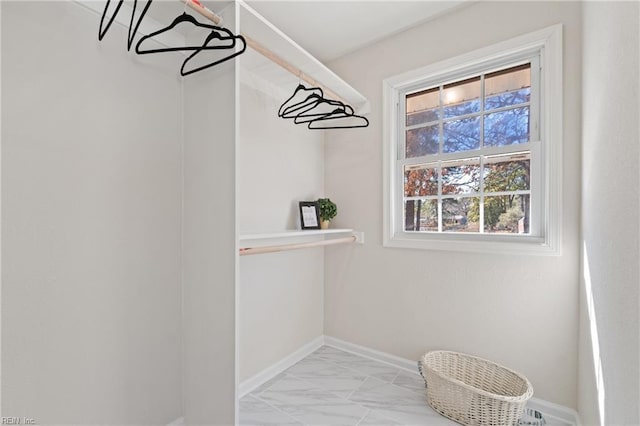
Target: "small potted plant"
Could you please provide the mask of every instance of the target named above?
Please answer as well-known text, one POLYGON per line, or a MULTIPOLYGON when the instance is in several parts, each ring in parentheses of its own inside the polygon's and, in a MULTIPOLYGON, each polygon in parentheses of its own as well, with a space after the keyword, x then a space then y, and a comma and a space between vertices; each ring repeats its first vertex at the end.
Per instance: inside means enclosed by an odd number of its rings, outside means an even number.
POLYGON ((332 202, 329 198, 320 198, 317 200, 319 207, 319 215, 321 222, 321 229, 328 229, 330 221, 337 215, 337 208, 336 204, 332 202))

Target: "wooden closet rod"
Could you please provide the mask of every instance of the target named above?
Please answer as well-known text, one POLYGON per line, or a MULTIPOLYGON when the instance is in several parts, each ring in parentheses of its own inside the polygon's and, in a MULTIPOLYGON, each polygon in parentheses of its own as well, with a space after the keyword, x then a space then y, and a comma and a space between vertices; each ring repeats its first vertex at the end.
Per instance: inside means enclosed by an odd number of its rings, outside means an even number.
MULTIPOLYGON (((327 97, 346 103, 343 99, 334 92, 279 56, 249 36, 242 34, 245 39, 248 46, 265 57, 283 68, 300 79, 306 82, 313 87, 320 87, 327 97)), ((211 21, 216 25, 220 25, 223 19, 209 9, 198 4, 191 0, 180 0, 185 4, 198 13, 211 21)))
POLYGON ((292 250, 325 246, 347 243, 351 243, 356 241, 356 236, 349 236, 351 237, 328 239, 330 240, 323 240, 314 242, 290 244, 286 244, 274 246, 268 246, 252 248, 246 248, 240 249, 239 254, 240 256, 257 254, 271 253, 292 250))

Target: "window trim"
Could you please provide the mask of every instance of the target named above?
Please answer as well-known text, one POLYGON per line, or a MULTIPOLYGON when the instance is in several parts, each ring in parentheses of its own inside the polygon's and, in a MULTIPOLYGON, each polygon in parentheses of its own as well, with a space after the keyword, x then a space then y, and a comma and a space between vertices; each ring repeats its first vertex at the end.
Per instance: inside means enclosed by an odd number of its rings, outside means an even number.
POLYGON ((561 255, 562 203, 562 131, 563 127, 562 70, 562 24, 558 24, 462 55, 388 78, 383 82, 383 246, 388 247, 509 254, 561 255), (529 58, 539 53, 541 76, 539 97, 540 101, 539 134, 543 144, 540 148, 541 174, 539 185, 543 199, 537 217, 542 219, 542 236, 521 236, 486 234, 424 233, 406 233, 403 228, 398 229, 397 211, 398 189, 395 184, 399 172, 396 166, 398 133, 401 127, 398 122, 401 95, 428 85, 464 78, 473 74, 480 74, 491 68, 529 58))

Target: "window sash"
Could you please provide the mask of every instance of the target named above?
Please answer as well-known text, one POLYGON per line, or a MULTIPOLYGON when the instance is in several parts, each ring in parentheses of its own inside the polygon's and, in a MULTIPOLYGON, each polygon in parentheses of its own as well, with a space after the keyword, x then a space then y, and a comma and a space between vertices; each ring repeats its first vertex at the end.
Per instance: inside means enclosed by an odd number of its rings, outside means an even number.
POLYGON ((539 209, 541 193, 540 185, 536 182, 540 181, 539 170, 541 142, 528 142, 526 150, 518 145, 507 147, 511 148, 517 147, 521 149, 492 149, 490 155, 481 150, 475 150, 473 155, 458 156, 454 159, 465 159, 471 157, 479 157, 480 173, 480 186, 478 192, 458 194, 442 194, 442 164, 452 159, 433 158, 437 155, 421 157, 422 161, 396 161, 396 182, 399 182, 396 193, 398 196, 396 202, 396 219, 401 227, 395 229, 403 234, 427 233, 436 234, 442 234, 442 218, 440 217, 442 200, 464 198, 479 198, 481 212, 479 225, 480 229, 478 233, 466 233, 470 235, 484 234, 484 202, 486 197, 510 195, 530 195, 530 201, 529 234, 516 234, 521 237, 541 236, 542 228, 542 219, 535 209, 539 209), (530 177, 528 190, 498 191, 485 191, 484 184, 484 158, 496 154, 512 154, 525 151, 530 152, 529 167, 530 177), (415 165, 424 163, 436 164, 434 168, 438 171, 438 194, 422 196, 405 196, 404 185, 404 170, 406 165, 415 165), (438 221, 439 231, 406 231, 404 226, 405 216, 405 202, 411 200, 437 200, 439 216, 438 221))
MULTIPOLYGON (((539 112, 540 100, 539 94, 540 76, 540 57, 538 53, 516 61, 511 61, 504 63, 489 70, 472 74, 453 80, 435 85, 422 84, 418 83, 400 90, 398 94, 399 98, 397 125, 398 132, 397 137, 398 144, 397 159, 406 159, 406 131, 421 128, 437 125, 439 126, 439 150, 437 155, 445 155, 443 148, 444 141, 443 128, 444 123, 476 117, 480 117, 480 149, 484 149, 484 119, 487 115, 525 107, 529 107, 529 141, 540 140, 539 112), (485 76, 506 69, 513 68, 530 63, 531 94, 529 102, 521 103, 488 110, 485 110, 485 76), (480 76, 480 111, 453 117, 443 118, 444 103, 442 97, 444 87, 454 83, 457 83, 480 76), (440 112, 438 120, 407 126, 406 121, 406 102, 407 96, 430 89, 438 87, 440 99, 439 106, 440 112)), ((476 150, 469 150, 459 153, 463 155, 476 150)))
POLYGON ((543 237, 544 225, 544 210, 542 186, 544 173, 543 164, 543 146, 539 124, 540 110, 540 51, 517 60, 506 61, 489 70, 463 75, 459 78, 449 80, 436 85, 423 81, 398 90, 397 117, 395 176, 393 181, 395 197, 392 207, 395 220, 395 233, 401 235, 405 238, 412 235, 435 235, 439 236, 464 235, 499 237, 495 233, 484 233, 484 197, 504 195, 530 195, 529 234, 499 234, 500 237, 516 238, 524 240, 538 240, 543 237), (530 175, 529 190, 484 193, 484 179, 481 178, 479 192, 466 194, 442 194, 442 162, 475 157, 480 157, 480 176, 484 173, 484 156, 515 153, 523 151, 530 151, 530 175), (485 111, 485 76, 494 72, 530 63, 530 101, 485 111), (484 119, 487 115, 529 106, 529 142, 500 146, 484 146, 484 119), (479 232, 461 232, 451 233, 442 231, 442 199, 480 197, 480 215, 479 232), (480 111, 459 116, 444 118, 443 88, 449 85, 480 76, 480 111), (478 149, 449 153, 444 153, 443 123, 480 116, 480 140, 478 149), (404 167, 423 163, 437 163, 438 173, 438 195, 405 197, 404 184, 404 167), (438 231, 405 231, 405 201, 410 199, 438 200, 438 231), (439 120, 407 126, 406 101, 408 95, 435 88, 439 87, 439 120), (406 158, 406 131, 435 125, 439 126, 438 153, 406 158))

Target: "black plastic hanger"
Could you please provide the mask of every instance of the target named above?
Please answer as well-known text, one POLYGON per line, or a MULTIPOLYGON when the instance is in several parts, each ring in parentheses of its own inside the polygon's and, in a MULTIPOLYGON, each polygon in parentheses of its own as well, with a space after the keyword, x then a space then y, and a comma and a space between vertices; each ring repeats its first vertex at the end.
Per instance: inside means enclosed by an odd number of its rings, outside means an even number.
POLYGON ((305 108, 297 112, 296 116, 294 118, 294 122, 297 124, 307 123, 314 120, 328 115, 337 113, 339 111, 349 115, 353 115, 354 111, 352 107, 339 101, 322 98, 316 98, 314 102, 310 104, 305 108))
POLYGON ((369 122, 367 118, 363 116, 348 113, 343 110, 337 109, 332 113, 311 121, 307 125, 308 129, 316 130, 333 129, 360 128, 369 127, 369 122), (349 122, 355 119, 355 125, 349 122), (343 120, 341 125, 339 120, 343 120))
MULTIPOLYGON (((134 23, 138 0, 134 0, 128 32, 127 46, 127 50, 130 50, 135 36, 140 26, 142 21, 148 10, 153 0, 146 0, 146 3, 140 15, 134 25, 134 23)), ((101 19, 98 36, 99 41, 103 41, 102 40, 110 28, 119 12, 123 4, 124 0, 119 0, 112 15, 111 16, 105 26, 105 18, 112 0, 107 0, 101 19)))
POLYGON ((289 116, 286 112, 289 108, 294 108, 303 104, 308 101, 311 95, 317 95, 323 98, 324 94, 322 88, 307 88, 303 85, 299 84, 295 90, 292 96, 283 102, 278 111, 278 116, 284 118, 293 118, 296 116, 289 116), (292 103, 288 105, 297 96, 301 93, 304 94, 303 92, 311 92, 305 99, 300 102, 292 103))
POLYGON ((130 51, 135 36, 140 26, 143 19, 152 3, 152 0, 146 0, 146 3, 134 27, 134 22, 135 14, 137 6, 137 0, 134 0, 133 10, 132 11, 130 24, 128 34, 127 46, 127 50, 130 51))
POLYGON ((325 99, 323 95, 319 95, 316 93, 312 93, 304 100, 288 107, 284 109, 282 114, 282 118, 286 118, 290 119, 295 118, 300 114, 316 107, 318 103, 325 99))
POLYGON ((279 108, 278 115, 283 118, 294 118, 294 123, 299 124, 307 123, 307 128, 312 130, 331 129, 358 128, 369 127, 369 120, 365 117, 355 114, 353 107, 340 101, 324 98, 323 92, 321 88, 307 88, 300 84, 295 90, 293 95, 284 102, 279 108), (294 103, 290 102, 302 91, 312 92, 304 100, 294 103))
POLYGON ((119 12, 124 0, 119 0, 114 12, 105 26, 104 23, 107 12, 111 3, 111 0, 107 0, 100 22, 98 37, 98 40, 101 41, 107 33, 115 18, 119 12))
POLYGON ((206 50, 227 49, 231 47, 219 46, 208 46, 209 42, 215 39, 220 39, 224 40, 229 37, 221 36, 217 31, 213 30, 205 40, 201 48, 197 50, 187 57, 183 63, 180 71, 182 76, 186 76, 208 68, 212 67, 235 57, 243 53, 246 49, 246 39, 241 35, 232 35, 234 42, 232 47, 235 47, 236 40, 240 40, 242 44, 242 48, 240 50, 236 51, 229 55, 210 63, 190 70, 186 70, 187 64, 197 55, 206 50))
POLYGON ((227 29, 213 25, 200 23, 192 16, 184 12, 176 17, 170 25, 142 37, 138 42, 135 49, 136 53, 141 54, 159 53, 163 52, 196 50, 195 51, 215 49, 231 49, 235 47, 237 36, 227 29), (172 29, 177 25, 183 22, 190 23, 195 26, 212 30, 204 44, 193 46, 165 47, 142 50, 141 46, 145 41, 172 29), (225 45, 209 46, 206 44, 213 38, 223 41, 231 41, 225 45), (213 32, 217 32, 216 36, 213 32))

